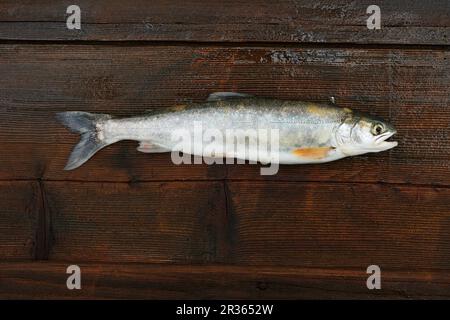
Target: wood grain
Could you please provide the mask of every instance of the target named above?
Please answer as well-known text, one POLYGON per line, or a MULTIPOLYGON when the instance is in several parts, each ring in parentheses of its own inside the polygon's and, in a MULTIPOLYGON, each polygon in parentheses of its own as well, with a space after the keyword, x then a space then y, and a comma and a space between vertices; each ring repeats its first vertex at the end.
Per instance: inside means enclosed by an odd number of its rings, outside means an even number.
POLYGON ((40 189, 37 182, 6 182, 2 181, 0 184, 0 261, 11 260, 29 260, 39 253, 35 252, 38 250, 36 242, 43 239, 38 239, 39 235, 37 233, 43 209, 40 189))
POLYGON ((125 4, 118 0, 99 1, 83 0, 76 1, 82 12, 82 30, 68 30, 66 26, 66 9, 73 2, 63 1, 19 1, 7 0, 0 3, 0 40, 85 40, 108 41, 179 41, 236 42, 324 43, 371 44, 413 44, 446 45, 450 44, 450 8, 446 0, 419 1, 397 1, 380 0, 376 3, 381 9, 382 28, 378 30, 368 30, 366 21, 370 15, 365 13, 367 8, 373 1, 329 0, 325 1, 291 0, 276 1, 261 0, 245 2, 236 0, 223 2, 219 0, 205 1, 189 0, 181 2, 177 1, 157 0, 151 2, 140 0, 130 0, 125 4))
POLYGON ((385 269, 419 270, 424 269, 449 269, 450 225, 450 188, 430 188, 395 185, 322 183, 242 182, 229 182, 227 190, 230 203, 228 214, 231 255, 229 261, 238 264, 271 265, 296 265, 305 267, 336 268, 361 268, 375 263, 385 269))
POLYGON ((381 8, 382 30, 368 30, 366 9, 373 1, 303 0, 207 1, 129 0, 76 1, 82 11, 82 30, 66 29, 66 7, 74 3, 65 1, 3 1, 0 7, 0 299, 118 299, 331 299, 342 298, 371 299, 450 298, 450 114, 449 110, 450 58, 450 7, 447 0, 376 1, 381 8), (136 151, 137 142, 122 141, 99 152, 91 161, 73 172, 61 170, 78 137, 67 132, 54 118, 56 111, 79 110, 123 116, 137 115, 153 108, 203 101, 214 91, 235 91, 270 97, 324 102, 334 95, 338 105, 383 116, 397 127, 399 146, 388 152, 354 157, 322 165, 282 166, 276 176, 261 176, 257 165, 173 165, 168 154, 143 154, 136 151), (66 289, 66 267, 74 263, 82 268, 82 291, 66 289), (366 268, 374 263, 382 269, 382 291, 366 289, 366 268))
POLYGON ((365 268, 372 263, 391 270, 409 270, 413 264, 415 270, 450 269, 450 260, 448 255, 450 227, 450 189, 393 185, 330 183, 307 183, 240 181, 227 182, 225 190, 221 182, 199 182, 98 183, 64 182, 45 182, 45 198, 51 221, 51 242, 48 258, 54 260, 85 262, 208 263, 230 263, 241 265, 297 266, 323 268, 365 268))
POLYGON ((36 262, 32 263, 0 263, 0 298, 5 299, 167 299, 315 299, 334 299, 338 298, 357 299, 448 299, 450 295, 450 278, 447 272, 430 271, 420 272, 399 272, 386 270, 382 271, 382 290, 368 290, 366 286, 367 277, 366 270, 335 270, 285 267, 281 268, 229 266, 176 266, 131 264, 133 265, 113 264, 80 264, 81 272, 81 290, 67 290, 66 285, 67 275, 66 268, 71 264, 54 262, 36 262))
POLYGON ((383 182, 448 186, 450 181, 450 149, 449 145, 450 115, 448 111, 450 74, 450 52, 425 49, 407 49, 285 48, 277 47, 163 46, 28 45, 0 45, 0 71, 3 76, 0 80, 0 144, 4 153, 0 160, 0 179, 26 179, 100 181, 202 180, 231 179, 260 179, 302 181, 330 181, 383 182), (118 116, 136 115, 155 107, 167 107, 181 102, 202 101, 213 91, 239 91, 263 96, 324 102, 334 95, 340 106, 373 113, 388 119, 397 127, 399 146, 388 152, 351 158, 324 165, 283 166, 276 176, 259 176, 259 166, 251 165, 221 166, 173 165, 168 154, 141 154, 135 150, 136 142, 120 142, 101 151, 90 161, 79 169, 68 173, 62 170, 69 154, 78 137, 67 132, 54 118, 56 111, 77 110, 108 113, 118 116))
POLYGON ((51 260, 119 262, 201 263, 222 261, 226 251, 225 231, 227 227, 223 183, 196 182, 146 183, 129 184, 123 183, 85 183, 45 182, 46 199, 51 215, 52 244, 49 256, 51 260))

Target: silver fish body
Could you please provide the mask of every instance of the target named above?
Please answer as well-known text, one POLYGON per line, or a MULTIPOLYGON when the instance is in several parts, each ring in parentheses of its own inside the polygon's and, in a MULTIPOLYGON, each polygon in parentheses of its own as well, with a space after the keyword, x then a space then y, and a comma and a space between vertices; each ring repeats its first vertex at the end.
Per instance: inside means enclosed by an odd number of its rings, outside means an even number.
POLYGON ((332 104, 323 104, 252 97, 244 94, 232 93, 215 93, 204 103, 191 104, 151 111, 145 115, 127 118, 116 119, 108 115, 99 115, 76 111, 60 113, 58 117, 69 129, 82 135, 81 140, 72 153, 65 169, 69 170, 80 166, 101 148, 121 140, 135 140, 140 142, 139 151, 152 153, 178 151, 199 156, 205 156, 205 135, 212 139, 206 139, 210 149, 214 150, 213 156, 219 158, 236 158, 264 162, 276 162, 282 164, 320 163, 369 152, 378 152, 395 147, 398 143, 385 140, 397 132, 391 125, 379 118, 354 112, 350 109, 338 107, 332 104), (189 140, 188 146, 180 139, 184 134, 189 140), (201 139, 192 138, 200 133, 201 139), (276 149, 273 139, 276 133, 276 149))

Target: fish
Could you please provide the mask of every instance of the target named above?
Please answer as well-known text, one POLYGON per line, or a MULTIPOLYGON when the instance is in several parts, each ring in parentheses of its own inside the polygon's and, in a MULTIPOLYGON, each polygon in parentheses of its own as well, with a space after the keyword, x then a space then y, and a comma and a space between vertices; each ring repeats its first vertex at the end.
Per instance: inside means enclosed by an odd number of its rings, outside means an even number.
POLYGON ((173 152, 205 157, 204 139, 190 139, 187 147, 186 142, 180 143, 181 132, 192 137, 196 129, 202 134, 210 131, 216 134, 209 141, 214 147, 214 152, 206 155, 215 158, 240 159, 262 163, 301 164, 324 163, 352 156, 389 150, 397 146, 398 142, 387 140, 397 133, 393 125, 379 117, 338 106, 334 103, 319 103, 259 97, 243 93, 227 92, 214 92, 202 103, 181 104, 173 107, 152 109, 139 116, 117 118, 107 114, 99 114, 80 111, 69 111, 57 113, 56 118, 71 131, 80 134, 80 140, 71 153, 64 170, 72 170, 78 168, 91 158, 95 153, 105 147, 122 140, 134 140, 139 142, 138 151, 148 153, 173 152), (273 140, 271 134, 260 134, 264 130, 272 132, 277 141, 273 140), (259 134, 249 138, 248 133, 250 129, 259 134), (231 139, 223 139, 231 130, 234 135, 231 139), (178 138, 174 139, 174 132, 178 132, 178 138), (260 148, 265 144, 269 144, 267 148, 260 148))

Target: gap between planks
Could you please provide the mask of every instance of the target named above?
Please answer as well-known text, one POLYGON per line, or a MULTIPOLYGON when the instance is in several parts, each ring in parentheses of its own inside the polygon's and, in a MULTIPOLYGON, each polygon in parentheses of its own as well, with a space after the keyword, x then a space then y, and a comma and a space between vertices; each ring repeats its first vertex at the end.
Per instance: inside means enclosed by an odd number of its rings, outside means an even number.
POLYGON ((334 48, 355 49, 386 49, 425 50, 450 51, 450 44, 413 44, 383 43, 379 44, 373 43, 354 43, 332 42, 311 42, 257 41, 224 41, 172 40, 118 40, 114 41, 110 40, 22 40, 19 39, 13 40, 0 39, 0 45, 19 44, 52 45, 97 45, 123 47, 129 46, 133 47, 140 46, 155 46, 162 47, 166 46, 187 47, 223 47, 228 48, 232 47, 259 48, 271 48, 275 47, 292 48, 325 48, 330 49, 334 48))
POLYGON ((98 180, 88 180, 66 179, 53 179, 31 178, 17 179, 0 179, 0 183, 15 182, 37 182, 41 185, 42 182, 46 183, 47 182, 51 183, 54 182, 59 183, 63 182, 72 183, 86 183, 117 184, 162 183, 186 183, 209 182, 221 182, 225 184, 228 182, 244 182, 271 183, 302 184, 310 184, 312 183, 317 184, 350 185, 385 185, 425 188, 434 188, 449 189, 450 185, 429 184, 404 182, 366 181, 344 181, 322 180, 303 180, 279 179, 240 179, 236 178, 214 179, 177 179, 169 180, 165 179, 155 180, 130 180, 126 181, 98 180))

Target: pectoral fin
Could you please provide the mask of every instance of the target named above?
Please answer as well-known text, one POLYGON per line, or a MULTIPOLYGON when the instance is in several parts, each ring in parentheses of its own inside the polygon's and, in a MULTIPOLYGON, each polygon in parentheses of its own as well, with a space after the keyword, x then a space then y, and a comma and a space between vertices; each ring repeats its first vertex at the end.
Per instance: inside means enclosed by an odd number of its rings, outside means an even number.
POLYGON ((138 147, 137 146, 137 151, 145 153, 160 153, 169 152, 170 150, 166 148, 156 145, 149 141, 141 141, 138 147))
POLYGON ((330 147, 318 147, 314 148, 298 148, 293 150, 292 153, 297 156, 300 157, 310 159, 319 160, 325 158, 329 155, 330 151, 334 150, 336 148, 330 147))

